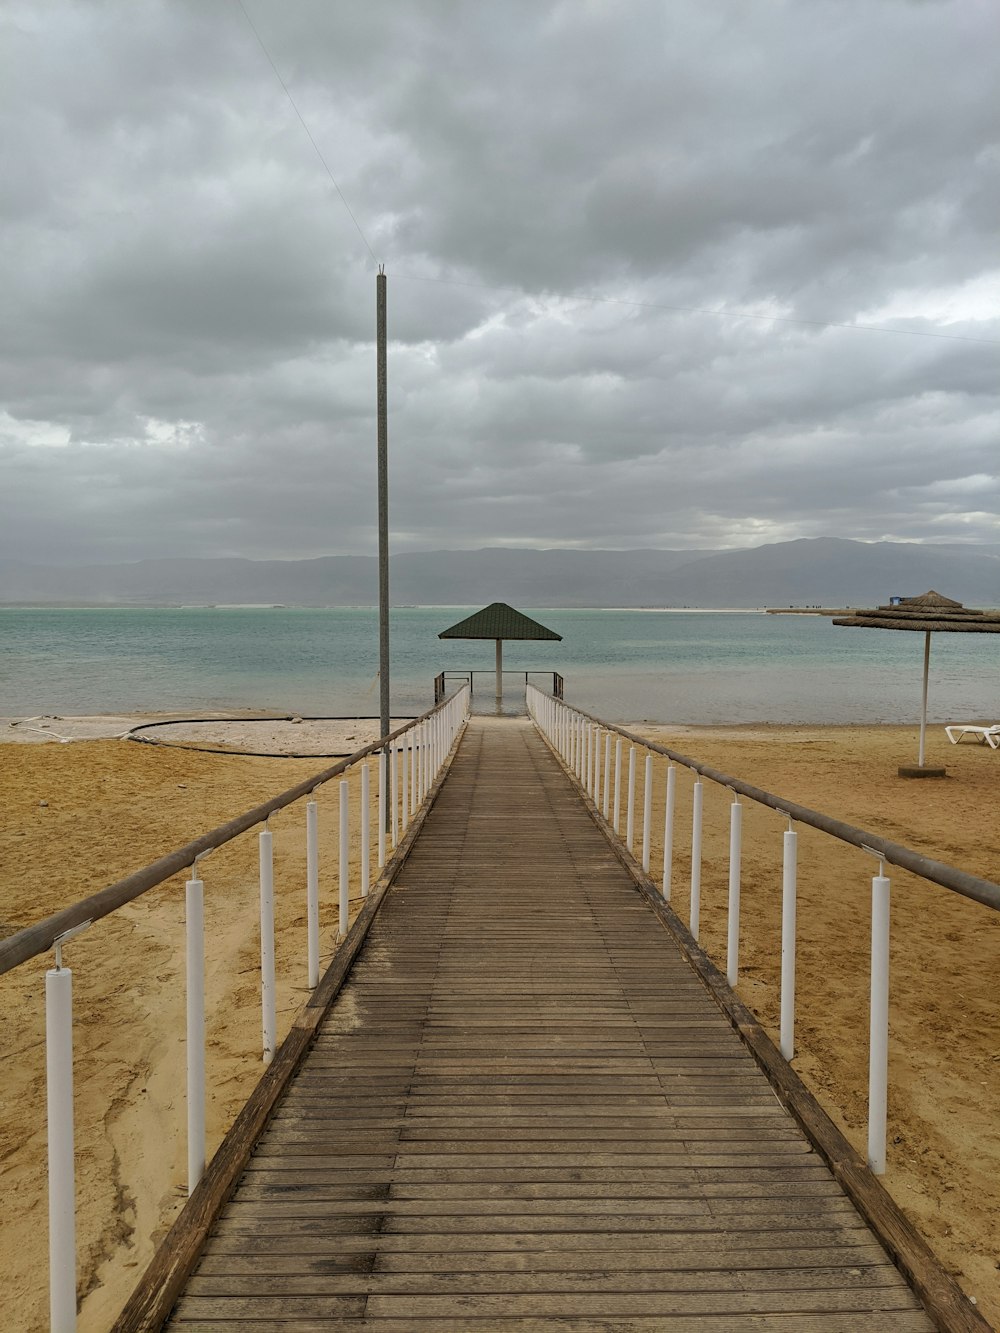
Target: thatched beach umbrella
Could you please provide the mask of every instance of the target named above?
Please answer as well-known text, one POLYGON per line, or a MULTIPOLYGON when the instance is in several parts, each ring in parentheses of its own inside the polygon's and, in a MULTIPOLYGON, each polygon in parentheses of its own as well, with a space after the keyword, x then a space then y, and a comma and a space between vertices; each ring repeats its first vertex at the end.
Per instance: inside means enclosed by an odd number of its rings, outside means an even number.
POLYGON ((891 604, 868 610, 861 610, 848 617, 833 619, 833 625, 923 632, 925 637, 918 767, 899 767, 899 775, 909 777, 944 777, 945 768, 929 768, 925 766, 925 749, 930 643, 931 634, 935 632, 962 633, 1000 633, 1000 614, 969 608, 932 590, 922 596, 911 598, 901 598, 891 604))
POLYGON ((439 634, 439 638, 476 639, 495 639, 496 651, 496 701, 498 710, 502 699, 502 640, 561 640, 562 636, 506 604, 497 602, 489 605, 439 634))

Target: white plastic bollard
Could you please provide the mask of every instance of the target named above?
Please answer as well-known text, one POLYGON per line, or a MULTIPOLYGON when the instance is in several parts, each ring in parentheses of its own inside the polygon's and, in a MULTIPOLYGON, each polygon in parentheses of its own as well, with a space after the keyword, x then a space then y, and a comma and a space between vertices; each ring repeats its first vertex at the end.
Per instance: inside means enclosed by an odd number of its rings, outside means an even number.
POLYGON ((629 754, 627 798, 626 837, 626 845, 631 852, 634 837, 635 813, 635 787, 636 767, 635 763, 636 751, 634 746, 630 746, 629 754))
POLYGON ((349 925, 349 784, 347 780, 341 780, 339 785, 339 934, 341 938, 346 936, 349 925))
POLYGON ((645 764, 644 785, 643 817, 642 862, 643 870, 648 874, 650 868, 651 852, 651 824, 652 814, 653 762, 652 755, 647 753, 645 764))
POLYGON ((361 897, 368 897, 370 882, 370 772, 369 765, 366 761, 361 768, 361 897))
POLYGON ((791 1061, 794 1054, 796 942, 797 852, 797 834, 790 828, 784 833, 782 911, 780 1009, 780 1052, 787 1061, 791 1061))
POLYGON ((610 807, 611 750, 611 733, 607 732, 605 736, 604 757, 603 800, 603 817, 607 821, 609 817, 610 807))
POLYGON ((870 1015, 868 1165, 875 1175, 885 1174, 886 1165, 889 981, 890 880, 882 874, 880 864, 880 874, 872 880, 871 988, 870 1015))
POLYGON ((306 803, 307 855, 307 973, 309 990, 314 989, 319 980, 319 956, 320 952, 319 919, 318 827, 318 807, 315 799, 306 803))
POLYGON ((665 901, 669 901, 671 896, 672 867, 673 851, 676 772, 674 765, 670 763, 667 770, 664 821, 664 840, 662 894, 665 901))
POLYGON ((73 1333, 76 1327, 76 1273, 72 1005, 72 971, 61 966, 57 949, 57 967, 46 972, 46 1035, 50 1321, 51 1333, 73 1333))
POLYGON ((700 778, 693 784, 692 807, 691 883, 690 888, 690 913, 689 926, 690 932, 695 941, 699 939, 700 919, 700 903, 703 798, 703 785, 700 778))
POLYGON ((262 1057, 265 1064, 269 1064, 273 1058, 275 1049, 276 1027, 273 860, 272 835, 266 826, 259 836, 260 910, 261 999, 262 1015, 262 1057))
POLYGON ((616 834, 620 834, 620 799, 622 756, 622 738, 616 738, 615 752, 614 789, 613 802, 614 810, 613 827, 616 834))
POLYGON ((742 805, 735 797, 731 807, 730 835, 727 964, 727 980, 730 987, 735 988, 738 980, 740 920, 742 822, 742 805))
POLYGON ((199 878, 186 882, 185 902, 186 958, 186 1064, 188 1196, 193 1192, 205 1169, 206 1151, 205 1001, 204 990, 204 902, 203 883, 199 878))
POLYGON ((386 753, 383 749, 379 754, 378 780, 378 866, 380 870, 386 865, 386 827, 387 821, 386 798, 386 780, 387 772, 386 753))

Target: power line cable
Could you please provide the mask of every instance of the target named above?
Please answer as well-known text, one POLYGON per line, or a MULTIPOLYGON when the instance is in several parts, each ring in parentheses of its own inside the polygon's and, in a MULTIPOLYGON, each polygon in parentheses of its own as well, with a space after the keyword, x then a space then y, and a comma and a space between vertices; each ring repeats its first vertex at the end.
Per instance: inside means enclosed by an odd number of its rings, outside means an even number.
POLYGON ((249 15, 242 0, 237 0, 240 9, 263 52, 322 165, 374 262, 379 262, 368 240, 316 141, 291 94, 258 30, 249 15))

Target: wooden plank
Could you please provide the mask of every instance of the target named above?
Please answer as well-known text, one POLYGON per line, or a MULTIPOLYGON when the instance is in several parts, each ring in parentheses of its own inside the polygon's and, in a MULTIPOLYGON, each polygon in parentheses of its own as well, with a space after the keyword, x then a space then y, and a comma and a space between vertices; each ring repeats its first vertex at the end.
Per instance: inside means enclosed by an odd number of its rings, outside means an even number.
MULTIPOLYGON (((632 1316, 615 1320, 574 1318, 571 1326, 574 1333, 707 1333, 705 1319, 697 1315, 662 1313, 654 1316, 632 1316)), ((465 1316, 454 1319, 428 1318, 408 1315, 404 1317, 368 1317, 350 1321, 350 1330, 372 1330, 376 1333, 414 1333, 417 1329, 431 1333, 469 1333, 473 1327, 465 1316)), ((827 1312, 816 1314, 767 1315, 766 1327, 769 1333, 858 1333, 857 1317, 854 1313, 827 1312)), ((253 1333, 330 1333, 331 1320, 301 1316, 293 1320, 281 1317, 277 1320, 254 1318, 253 1333)), ((205 1320, 183 1306, 177 1317, 178 1325, 188 1333, 215 1333, 244 1321, 236 1311, 228 1319, 217 1316, 205 1320)), ((924 1312, 883 1312, 879 1317, 878 1328, 885 1333, 925 1333, 928 1326, 924 1312)), ((714 1315, 710 1333, 760 1333, 764 1326, 760 1314, 714 1315)), ((567 1333, 566 1318, 524 1317, 509 1325, 519 1333, 567 1333)))
POLYGON ((239 1296, 186 1296, 179 1302, 175 1317, 179 1323, 189 1319, 255 1322, 260 1320, 345 1317, 429 1319, 493 1320, 530 1317, 618 1319, 635 1315, 662 1316, 666 1307, 674 1314, 697 1315, 705 1329, 705 1318, 743 1313, 761 1317, 786 1312, 800 1317, 823 1312, 850 1313, 855 1317, 854 1333, 866 1324, 880 1330, 885 1329, 884 1314, 907 1309, 907 1294, 895 1289, 876 1288, 841 1290, 816 1289, 806 1293, 776 1291, 764 1292, 671 1292, 666 1298, 660 1293, 544 1293, 433 1295, 306 1296, 284 1295, 239 1296))
POLYGON ((551 1272, 414 1274, 296 1273, 285 1270, 266 1272, 257 1263, 236 1274, 210 1272, 208 1265, 187 1284, 186 1295, 226 1297, 273 1295, 339 1296, 356 1294, 429 1296, 466 1293, 487 1295, 528 1294, 570 1295, 580 1292, 610 1294, 703 1292, 708 1282, 714 1293, 825 1291, 845 1288, 856 1294, 883 1289, 894 1280, 884 1265, 855 1266, 845 1272, 841 1265, 793 1269, 787 1267, 744 1270, 730 1266, 710 1272, 698 1269, 679 1269, 670 1271, 558 1273, 551 1272))

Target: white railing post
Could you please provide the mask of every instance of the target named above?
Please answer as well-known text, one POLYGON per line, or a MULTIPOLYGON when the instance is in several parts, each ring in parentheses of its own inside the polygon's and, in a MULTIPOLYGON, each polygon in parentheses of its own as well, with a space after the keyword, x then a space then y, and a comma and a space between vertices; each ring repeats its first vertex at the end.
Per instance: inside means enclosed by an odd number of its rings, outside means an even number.
POLYGON ((316 800, 309 800, 306 805, 307 861, 307 969, 309 990, 314 989, 319 979, 319 882, 318 859, 318 808, 316 800))
POLYGON ((797 836, 790 824, 784 835, 783 868, 781 959, 780 1008, 780 1052, 787 1061, 791 1061, 794 1055, 796 941, 797 855, 797 836))
POLYGON ((692 806, 691 880, 690 887, 690 908, 689 929, 694 940, 698 942, 700 925, 700 903, 702 835, 703 785, 699 777, 693 785, 692 806))
POLYGON ((274 909, 272 833, 266 826, 259 836, 260 926, 262 1036, 262 1057, 265 1064, 271 1063, 275 1049, 276 1015, 275 977, 274 909))
POLYGON ((76 1270, 72 1004, 72 971, 61 966, 61 950, 56 948, 56 968, 46 971, 46 1038, 50 1320, 50 1333, 73 1333, 76 1327, 76 1270))
POLYGON ((403 738, 400 752, 401 800, 401 816, 400 829, 401 835, 405 833, 409 820, 408 777, 409 766, 408 753, 408 734, 403 738))
POLYGON ((410 787, 409 798, 409 813, 412 817, 415 812, 417 804, 417 789, 418 785, 417 764, 418 755, 416 729, 411 729, 408 734, 409 748, 410 787))
POLYGON ((186 979, 186 1064, 188 1195, 192 1193, 204 1172, 206 1156, 205 998, 204 993, 204 905, 203 882, 198 878, 187 881, 185 888, 186 979))
POLYGON ((384 749, 379 753, 378 776, 378 866, 380 870, 386 865, 386 827, 387 821, 386 798, 387 757, 384 749))
POLYGON ((370 882, 370 771, 368 762, 364 762, 361 766, 361 847, 360 851, 361 859, 361 897, 368 897, 370 882))
POLYGON ((652 795, 653 781, 653 763, 652 754, 647 752, 644 777, 643 816, 642 862, 644 872, 648 873, 650 868, 651 850, 652 795))
POLYGON ((634 838, 635 808, 636 748, 630 745, 629 754, 627 798, 626 836, 626 845, 631 852, 634 838))
POLYGON ((727 963, 727 980, 730 987, 735 988, 738 980, 740 920, 742 819, 742 806, 735 794, 731 807, 728 916, 727 963))
POLYGON ((339 786, 339 934, 342 939, 346 936, 349 926, 349 781, 341 780, 339 786))
POLYGON ((607 732, 605 736, 604 757, 603 800, 603 816, 606 821, 609 817, 610 805, 611 750, 611 733, 607 732))
POLYGON ((673 764, 669 764, 667 770, 664 821, 664 840, 662 890, 664 900, 669 902, 671 895, 672 866, 673 854, 676 771, 673 764))
POLYGON ((399 745, 394 742, 391 747, 389 756, 391 788, 390 803, 391 807, 390 820, 391 839, 393 848, 398 845, 399 835, 399 745))
POLYGON ((890 880, 882 872, 885 867, 880 863, 880 873, 872 881, 871 972, 868 1137, 868 1165, 874 1174, 882 1175, 886 1168, 889 983, 890 880))
POLYGON ((620 833, 620 799, 622 756, 622 739, 617 737, 615 747, 614 791, 613 800, 614 811, 613 826, 616 835, 620 833))

